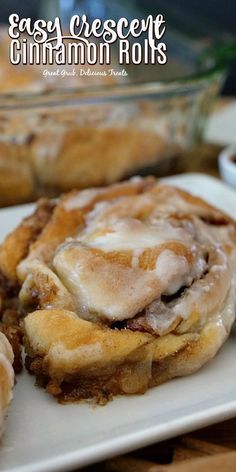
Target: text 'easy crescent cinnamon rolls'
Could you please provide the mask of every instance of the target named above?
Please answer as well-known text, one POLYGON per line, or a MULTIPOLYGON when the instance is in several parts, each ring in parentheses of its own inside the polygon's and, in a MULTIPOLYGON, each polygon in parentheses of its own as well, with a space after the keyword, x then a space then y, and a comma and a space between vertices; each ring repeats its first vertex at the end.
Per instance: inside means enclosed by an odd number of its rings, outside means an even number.
POLYGON ((40 201, 34 214, 26 219, 3 243, 0 253, 1 276, 6 288, 2 290, 2 310, 4 318, 4 303, 9 305, 9 286, 17 299, 17 312, 23 317, 24 341, 27 354, 26 363, 28 370, 36 375, 38 382, 61 401, 71 401, 83 398, 93 398, 102 403, 115 394, 143 393, 150 387, 172 378, 193 373, 213 357, 226 339, 235 318, 235 224, 231 219, 202 200, 173 187, 159 183, 154 179, 135 178, 130 181, 104 188, 70 192, 55 203, 40 201))

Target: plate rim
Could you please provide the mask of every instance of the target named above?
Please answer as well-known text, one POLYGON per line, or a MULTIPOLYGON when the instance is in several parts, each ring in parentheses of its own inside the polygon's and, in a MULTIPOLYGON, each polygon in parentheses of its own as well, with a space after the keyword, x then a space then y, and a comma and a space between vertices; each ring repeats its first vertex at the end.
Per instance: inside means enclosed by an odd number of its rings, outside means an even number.
MULTIPOLYGON (((29 465, 5 469, 3 472, 64 472, 71 470, 75 467, 84 467, 119 455, 124 454, 155 443, 155 442, 167 440, 180 434, 185 434, 193 430, 191 426, 192 416, 190 413, 184 420, 177 419, 171 422, 171 432, 166 430, 170 422, 167 422, 162 428, 158 425, 146 427, 145 430, 127 433, 122 437, 99 442, 98 444, 89 446, 83 450, 82 455, 79 449, 75 451, 62 454, 54 458, 42 460, 35 463, 30 463, 29 465), (94 452, 91 454, 91 449, 94 452)), ((206 410, 194 414, 194 430, 208 426, 234 417, 236 413, 236 400, 227 404, 227 409, 225 404, 221 406, 215 406, 211 408, 207 408, 208 413, 206 418, 206 410)))

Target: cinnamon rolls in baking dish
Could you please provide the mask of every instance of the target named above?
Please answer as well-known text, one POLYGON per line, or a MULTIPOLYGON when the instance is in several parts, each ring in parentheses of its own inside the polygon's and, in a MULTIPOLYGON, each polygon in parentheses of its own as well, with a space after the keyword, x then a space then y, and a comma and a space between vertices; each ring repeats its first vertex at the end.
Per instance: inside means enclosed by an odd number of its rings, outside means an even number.
POLYGON ((202 200, 174 187, 162 184, 151 178, 136 178, 105 188, 71 192, 54 203, 40 201, 35 213, 23 222, 3 243, 0 253, 0 268, 5 285, 18 292, 18 310, 23 317, 24 335, 27 368, 47 390, 61 401, 71 401, 83 398, 94 398, 101 403, 116 394, 138 393, 172 378, 192 373, 213 357, 226 339, 235 318, 235 224, 231 219, 202 200))

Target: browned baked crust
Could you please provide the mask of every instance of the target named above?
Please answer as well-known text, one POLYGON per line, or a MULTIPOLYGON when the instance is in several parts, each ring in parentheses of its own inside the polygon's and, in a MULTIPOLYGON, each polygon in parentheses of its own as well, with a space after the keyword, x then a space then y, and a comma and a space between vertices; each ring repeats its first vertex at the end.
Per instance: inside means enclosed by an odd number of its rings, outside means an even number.
POLYGON ((51 202, 45 199, 41 199, 38 203, 35 212, 30 216, 25 218, 17 228, 17 230, 9 234, 6 238, 3 245, 0 248, 0 262, 1 272, 10 284, 17 283, 16 268, 20 261, 26 257, 29 249, 34 241, 37 239, 44 228, 47 224, 52 214, 54 206, 53 202, 51 202))
POLYGON ((222 323, 213 318, 200 331, 181 334, 170 333, 162 337, 155 337, 148 334, 126 330, 116 330, 102 329, 94 324, 80 319, 75 313, 57 310, 45 310, 32 313, 25 320, 26 366, 30 373, 36 375, 37 383, 44 388, 61 402, 68 402, 94 398, 98 403, 104 403, 113 396, 119 394, 126 394, 143 393, 149 388, 160 384, 172 378, 191 374, 215 356, 216 352, 226 339, 229 333, 231 323, 227 317, 222 317, 222 323), (98 354, 97 344, 100 343, 101 350, 98 354), (93 354, 89 355, 89 347, 93 354))
MULTIPOLYGON (((202 200, 175 188, 160 184, 153 178, 143 179, 138 178, 101 189, 91 189, 80 192, 71 192, 60 199, 44 227, 35 240, 27 245, 27 251, 18 260, 9 275, 14 274, 20 287, 19 302, 22 311, 31 312, 24 320, 25 346, 27 354, 27 367, 48 390, 61 401, 68 401, 94 397, 101 402, 118 393, 140 393, 171 378, 194 372, 214 356, 227 337, 235 317, 235 224, 231 219, 202 200)), ((0 257, 0 268, 7 279, 8 275, 4 268, 14 246, 19 254, 21 246, 18 242, 18 235, 23 230, 21 226, 10 236, 12 244, 3 243, 0 254, 4 254, 6 259, 0 257)))

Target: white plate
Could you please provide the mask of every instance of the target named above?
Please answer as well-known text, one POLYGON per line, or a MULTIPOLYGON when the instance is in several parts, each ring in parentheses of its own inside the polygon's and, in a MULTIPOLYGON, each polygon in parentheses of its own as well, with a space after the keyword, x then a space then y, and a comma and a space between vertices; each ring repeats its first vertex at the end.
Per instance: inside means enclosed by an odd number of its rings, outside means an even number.
MULTIPOLYGON (((2 441, 0 452, 0 471, 9 472, 25 472, 66 471, 78 466, 82 466, 153 443, 236 415, 236 336, 234 332, 215 359, 194 375, 172 381, 149 391, 145 395, 117 398, 103 407, 92 407, 87 404, 79 404, 60 406, 41 389, 34 387, 34 379, 26 373, 19 377, 6 425, 6 432, 2 441)), ((167 181, 200 195, 229 213, 236 216, 236 193, 215 179, 199 174, 188 174, 166 179, 167 181)), ((1 238, 29 211, 29 205, 23 207, 1 210, 0 215, 1 238)))

